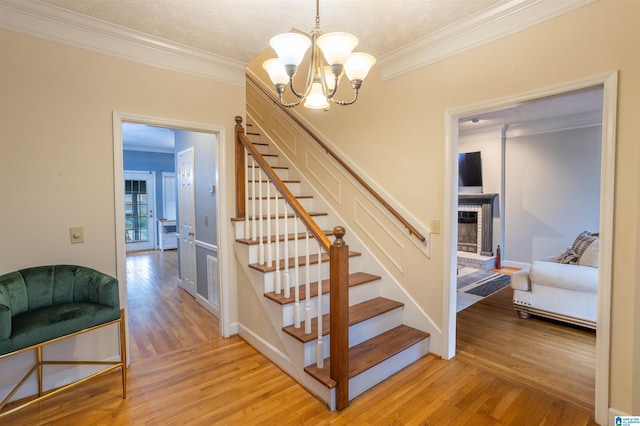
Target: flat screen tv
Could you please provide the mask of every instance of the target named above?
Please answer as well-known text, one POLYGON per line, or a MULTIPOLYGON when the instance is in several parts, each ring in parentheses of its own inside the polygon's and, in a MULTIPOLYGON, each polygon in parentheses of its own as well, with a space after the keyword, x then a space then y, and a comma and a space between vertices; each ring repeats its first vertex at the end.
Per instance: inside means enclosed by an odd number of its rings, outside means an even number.
POLYGON ((467 153, 459 153, 458 160, 459 192, 469 192, 473 193, 482 192, 483 181, 482 178, 482 171, 481 152, 469 152, 467 153))

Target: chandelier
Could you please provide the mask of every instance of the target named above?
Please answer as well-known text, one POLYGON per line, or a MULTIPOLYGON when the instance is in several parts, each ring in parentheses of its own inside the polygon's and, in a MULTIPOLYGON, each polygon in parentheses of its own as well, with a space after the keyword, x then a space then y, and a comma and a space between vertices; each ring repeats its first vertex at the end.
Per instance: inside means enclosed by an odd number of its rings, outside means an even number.
POLYGON ((358 93, 364 79, 376 60, 372 55, 352 51, 358 43, 358 39, 351 34, 340 32, 323 33, 320 28, 319 5, 319 0, 316 0, 316 15, 315 28, 310 32, 309 36, 299 33, 290 32, 277 35, 270 40, 270 46, 276 51, 278 58, 269 59, 263 63, 263 67, 268 73, 278 94, 281 105, 290 108, 297 106, 304 101, 304 106, 313 109, 329 109, 331 103, 342 105, 351 105, 357 101, 358 93), (310 46, 311 48, 311 58, 304 90, 298 92, 294 87, 294 77, 310 46), (345 73, 353 89, 353 99, 346 101, 342 101, 335 99, 340 80, 345 73), (288 84, 297 101, 289 103, 284 101, 283 96, 288 84))

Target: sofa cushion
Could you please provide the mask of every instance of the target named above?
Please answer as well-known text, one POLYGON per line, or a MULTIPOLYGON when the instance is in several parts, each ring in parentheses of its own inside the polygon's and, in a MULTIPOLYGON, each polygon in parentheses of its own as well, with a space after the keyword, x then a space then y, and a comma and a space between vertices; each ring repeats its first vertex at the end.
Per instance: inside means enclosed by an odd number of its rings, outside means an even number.
POLYGON ((531 284, 529 278, 529 269, 522 269, 512 274, 511 279, 511 283, 510 281, 511 286, 514 290, 529 291, 531 290, 531 284))
POLYGON ((118 319, 120 315, 119 307, 112 307, 91 303, 75 303, 52 305, 37 309, 24 312, 13 317, 12 322, 13 333, 7 340, 0 340, 0 354, 4 354, 36 344, 118 319))
POLYGON ((575 265, 541 261, 535 261, 531 266, 529 274, 531 282, 535 293, 535 285, 542 285, 561 288, 577 291, 593 293, 597 293, 598 275, 598 269, 596 268, 575 265))

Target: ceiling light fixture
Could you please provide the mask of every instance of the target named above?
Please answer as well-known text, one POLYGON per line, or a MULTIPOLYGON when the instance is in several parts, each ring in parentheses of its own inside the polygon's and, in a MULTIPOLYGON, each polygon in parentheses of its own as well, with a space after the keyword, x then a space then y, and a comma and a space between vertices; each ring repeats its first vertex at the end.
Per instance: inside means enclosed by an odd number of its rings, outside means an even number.
POLYGON ((316 0, 316 24, 314 30, 307 36, 303 34, 290 32, 277 35, 270 40, 270 45, 276 52, 279 58, 269 59, 263 63, 263 67, 268 73, 270 78, 274 84, 281 104, 286 107, 294 107, 303 102, 305 107, 315 109, 329 109, 331 103, 342 105, 351 105, 357 101, 358 93, 364 79, 376 61, 372 55, 352 51, 358 43, 358 39, 351 34, 340 32, 323 33, 319 26, 320 21, 319 12, 319 0, 316 0), (311 61, 304 90, 300 92, 295 90, 293 81, 299 66, 309 48, 311 46, 311 61), (334 98, 338 89, 339 81, 344 73, 350 81, 354 92, 353 100, 348 101, 341 101, 334 98), (283 97, 287 84, 298 100, 290 103, 284 101, 283 97))

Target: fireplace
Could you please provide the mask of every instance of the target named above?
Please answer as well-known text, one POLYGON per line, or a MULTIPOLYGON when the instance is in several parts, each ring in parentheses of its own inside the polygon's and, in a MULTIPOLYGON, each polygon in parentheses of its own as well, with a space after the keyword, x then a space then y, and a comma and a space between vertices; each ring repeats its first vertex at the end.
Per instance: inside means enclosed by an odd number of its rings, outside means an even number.
POLYGON ((458 199, 458 250, 462 252, 476 253, 482 256, 493 256, 493 208, 494 200, 499 194, 459 194, 458 199))
POLYGON ((474 253, 478 253, 478 212, 474 211, 466 211, 458 210, 458 251, 474 253))

